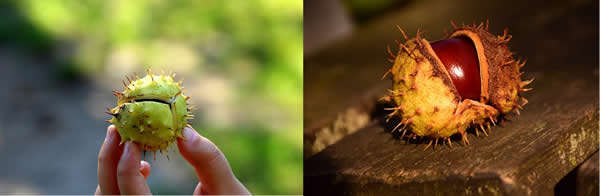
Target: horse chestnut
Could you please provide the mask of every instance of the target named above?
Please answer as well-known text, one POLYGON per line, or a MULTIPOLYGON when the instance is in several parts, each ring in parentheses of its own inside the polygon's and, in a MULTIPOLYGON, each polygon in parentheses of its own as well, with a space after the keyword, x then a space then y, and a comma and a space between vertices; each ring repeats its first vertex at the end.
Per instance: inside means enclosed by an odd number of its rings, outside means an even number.
POLYGON ((518 114, 527 101, 520 93, 532 89, 523 87, 529 84, 534 80, 521 81, 520 77, 523 73, 519 71, 526 63, 514 59, 511 52, 506 44, 511 38, 505 29, 503 36, 495 36, 488 32, 488 26, 482 23, 478 25, 458 27, 452 22, 454 29, 447 38, 430 44, 426 39, 422 39, 419 30, 415 39, 409 39, 400 27, 398 28, 407 42, 403 43, 396 42, 399 49, 394 55, 388 46, 388 51, 392 57, 393 66, 384 75, 384 79, 388 74, 392 75, 392 88, 384 99, 397 106, 385 109, 393 111, 387 115, 387 120, 398 115, 402 120, 392 131, 403 130, 402 137, 410 130, 409 139, 415 136, 426 137, 431 139, 425 150, 435 141, 436 145, 439 138, 451 145, 450 135, 462 134, 463 143, 468 144, 466 129, 472 126, 479 128, 487 135, 485 127, 490 130, 490 123, 495 124, 499 115, 514 111, 518 114))
POLYGON ((465 37, 458 37, 437 41, 432 43, 431 46, 447 70, 452 81, 462 98, 467 99, 479 100, 481 90, 479 64, 477 57, 475 48, 471 40, 465 37))
POLYGON ((189 126, 187 120, 192 119, 193 115, 189 113, 191 109, 188 105, 187 101, 190 97, 183 94, 183 88, 180 82, 174 82, 174 75, 153 75, 148 69, 146 77, 140 78, 136 75, 122 82, 125 88, 123 92, 112 91, 117 98, 117 106, 105 112, 113 117, 107 121, 115 125, 121 137, 121 142, 132 141, 137 143, 142 150, 151 152, 167 150, 168 146, 175 142, 177 137, 182 137, 182 131, 185 126, 189 126))

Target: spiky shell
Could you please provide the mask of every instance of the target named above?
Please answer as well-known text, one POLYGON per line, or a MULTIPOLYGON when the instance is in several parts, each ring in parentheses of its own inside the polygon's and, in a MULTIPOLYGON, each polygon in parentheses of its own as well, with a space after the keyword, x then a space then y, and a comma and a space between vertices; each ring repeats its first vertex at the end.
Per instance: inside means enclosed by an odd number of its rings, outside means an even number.
POLYGON ((528 101, 520 96, 520 92, 530 90, 522 88, 532 81, 520 81, 521 74, 519 70, 525 64, 514 60, 511 53, 506 44, 511 38, 505 31, 503 36, 495 36, 488 32, 483 23, 478 26, 466 26, 458 27, 453 24, 454 30, 447 38, 463 36, 472 40, 475 46, 480 66, 481 90, 480 100, 473 100, 461 98, 446 69, 426 39, 421 39, 419 31, 415 39, 409 39, 399 27, 407 42, 398 44, 399 49, 396 54, 390 53, 393 58, 393 65, 384 76, 391 74, 393 85, 389 95, 383 98, 394 103, 396 107, 386 109, 393 111, 388 115, 388 119, 398 115, 402 120, 393 130, 404 129, 403 135, 406 130, 411 130, 413 135, 428 137, 436 140, 441 138, 449 141, 449 137, 458 133, 463 136, 463 141, 468 142, 466 135, 466 129, 471 126, 476 125, 485 132, 484 124, 494 123, 499 114, 505 114, 513 110, 517 112, 523 106, 518 103, 520 97, 524 104, 528 101))
POLYGON ((127 78, 129 85, 124 82, 125 90, 121 92, 112 91, 117 97, 117 106, 113 108, 109 111, 113 118, 108 121, 115 125, 121 137, 121 142, 132 141, 137 143, 145 151, 149 151, 166 150, 169 145, 175 142, 176 138, 182 136, 182 130, 187 124, 187 120, 191 119, 192 115, 188 113, 187 101, 188 97, 183 94, 181 83, 175 82, 173 76, 169 75, 153 75, 148 69, 148 74, 144 77, 140 79, 137 75, 133 79, 127 78))

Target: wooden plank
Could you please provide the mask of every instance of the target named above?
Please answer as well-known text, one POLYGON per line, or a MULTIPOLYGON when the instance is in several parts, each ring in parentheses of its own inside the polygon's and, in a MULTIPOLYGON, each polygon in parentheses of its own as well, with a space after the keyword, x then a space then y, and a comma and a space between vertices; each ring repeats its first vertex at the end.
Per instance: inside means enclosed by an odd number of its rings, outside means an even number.
POLYGON ((576 195, 580 196, 593 195, 599 195, 599 153, 598 151, 593 155, 581 165, 577 168, 576 173, 576 195))
POLYGON ((477 137, 469 134, 471 145, 466 146, 456 145, 452 148, 445 146, 439 146, 434 150, 423 151, 424 143, 411 143, 398 139, 387 132, 392 128, 379 121, 341 140, 305 162, 305 189, 307 194, 316 193, 322 194, 339 193, 358 195, 404 193, 411 195, 416 193, 425 194, 502 194, 551 194, 556 183, 598 149, 598 84, 594 73, 583 74, 576 80, 569 78, 567 73, 548 73, 533 86, 536 93, 528 97, 531 104, 518 116, 510 115, 511 120, 495 127, 489 137, 477 137))
POLYGON ((595 195, 599 195, 599 184, 598 155, 598 151, 597 151, 581 164, 561 179, 556 185, 554 189, 554 195, 575 195, 580 196, 595 195))

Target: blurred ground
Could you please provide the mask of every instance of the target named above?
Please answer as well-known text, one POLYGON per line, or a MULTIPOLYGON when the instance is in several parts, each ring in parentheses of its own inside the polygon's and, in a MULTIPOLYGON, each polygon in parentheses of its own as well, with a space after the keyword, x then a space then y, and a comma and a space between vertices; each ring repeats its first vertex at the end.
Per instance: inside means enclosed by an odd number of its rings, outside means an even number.
MULTIPOLYGON (((98 148, 103 140, 102 127, 107 126, 97 117, 91 116, 86 105, 91 98, 89 92, 99 92, 100 88, 88 83, 83 83, 73 86, 63 86, 52 79, 52 67, 31 59, 21 51, 3 48, 0 52, 0 60, 2 67, 0 74, 2 92, 1 96, 2 103, 0 107, 3 112, 0 115, 0 156, 3 160, 0 164, 1 171, 0 180, 3 193, 30 193, 34 194, 53 193, 79 193, 90 192, 95 185, 96 160, 98 148)), ((104 99, 107 103, 112 98, 105 95, 104 99)))
MULTIPOLYGON (((92 194, 97 184, 97 155, 107 127, 105 107, 114 107, 116 100, 111 94, 111 90, 122 90, 121 80, 135 72, 142 75, 146 68, 152 68, 154 72, 175 71, 178 79, 184 79, 185 93, 191 96, 191 103, 196 106, 194 126, 200 133, 215 142, 226 155, 237 176, 253 194, 302 194, 302 124, 302 6, 300 1, 277 2, 265 0, 237 3, 174 1, 102 1, 33 1, 7 1, 0 3, 0 89, 0 128, 0 194, 92 194)), ((157 155, 156 161, 147 153, 152 167, 149 183, 154 194, 190 194, 197 183, 193 170, 172 146, 168 161, 164 155, 157 155)))

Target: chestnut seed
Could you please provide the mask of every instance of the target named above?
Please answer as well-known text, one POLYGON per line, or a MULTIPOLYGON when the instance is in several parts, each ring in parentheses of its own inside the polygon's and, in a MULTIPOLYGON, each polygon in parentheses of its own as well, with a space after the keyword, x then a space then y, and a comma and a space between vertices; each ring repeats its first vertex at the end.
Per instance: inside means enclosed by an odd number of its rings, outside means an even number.
POLYGON ((431 43, 432 48, 444 65, 449 74, 452 81, 460 95, 464 99, 479 100, 481 95, 481 84, 479 63, 475 47, 472 41, 466 37, 457 37, 443 40, 442 40, 431 43))

